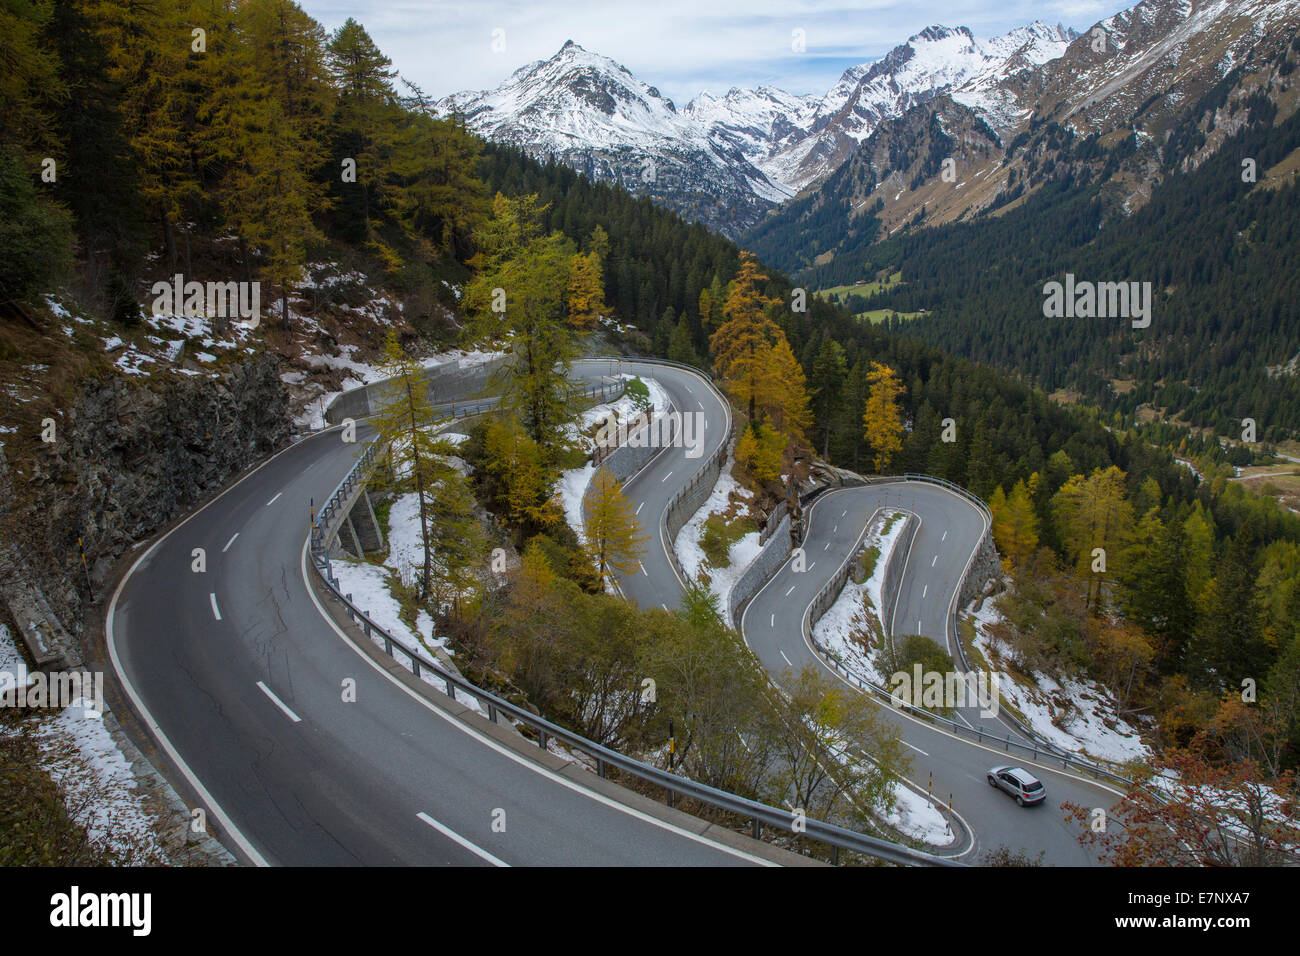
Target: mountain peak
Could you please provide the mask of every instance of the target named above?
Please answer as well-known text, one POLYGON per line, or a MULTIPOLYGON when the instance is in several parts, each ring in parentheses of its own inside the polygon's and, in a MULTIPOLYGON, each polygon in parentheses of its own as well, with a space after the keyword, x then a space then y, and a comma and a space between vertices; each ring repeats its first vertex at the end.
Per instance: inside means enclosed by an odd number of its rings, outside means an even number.
POLYGON ((961 36, 973 41, 974 37, 969 28, 962 26, 952 28, 939 24, 935 24, 928 27, 911 37, 908 41, 924 40, 935 42, 956 36, 961 36))

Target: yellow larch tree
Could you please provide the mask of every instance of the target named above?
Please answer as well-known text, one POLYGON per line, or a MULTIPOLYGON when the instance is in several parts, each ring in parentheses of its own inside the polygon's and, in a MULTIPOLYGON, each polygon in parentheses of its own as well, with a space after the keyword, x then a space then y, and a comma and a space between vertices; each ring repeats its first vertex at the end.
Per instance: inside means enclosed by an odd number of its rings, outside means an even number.
POLYGON ((869 389, 863 417, 864 437, 875 453, 874 461, 877 473, 883 473, 888 466, 894 454, 902 449, 903 422, 898 400, 904 389, 896 372, 891 368, 873 360, 868 376, 869 389))
POLYGON ((635 570, 648 537, 639 533, 639 526, 631 503, 623 493, 621 484, 606 468, 600 468, 593 477, 587 500, 585 521, 588 550, 602 579, 610 571, 629 572, 635 570))
POLYGON ((725 320, 712 334, 710 343, 715 369, 734 401, 748 407, 750 422, 756 421, 758 395, 763 380, 769 373, 772 349, 784 336, 780 328, 768 314, 768 308, 780 301, 763 295, 761 284, 767 277, 760 272, 757 257, 742 251, 740 270, 730 287, 723 309, 725 320))
POLYGON ((605 302, 600 260, 596 252, 574 254, 571 259, 571 265, 566 295, 567 322, 576 329, 587 330, 594 328, 599 317, 610 310, 605 302))

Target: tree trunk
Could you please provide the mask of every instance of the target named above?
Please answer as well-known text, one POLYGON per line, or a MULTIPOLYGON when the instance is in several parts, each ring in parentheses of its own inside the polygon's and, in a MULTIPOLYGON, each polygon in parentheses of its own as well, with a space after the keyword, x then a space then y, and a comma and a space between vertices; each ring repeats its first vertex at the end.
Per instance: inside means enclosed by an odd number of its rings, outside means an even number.
MULTIPOLYGON (((168 216, 164 213, 160 216, 164 245, 170 266, 174 272, 177 265, 177 253, 171 224, 168 216)), ((182 305, 178 303, 174 305, 178 312, 183 311, 182 305)))

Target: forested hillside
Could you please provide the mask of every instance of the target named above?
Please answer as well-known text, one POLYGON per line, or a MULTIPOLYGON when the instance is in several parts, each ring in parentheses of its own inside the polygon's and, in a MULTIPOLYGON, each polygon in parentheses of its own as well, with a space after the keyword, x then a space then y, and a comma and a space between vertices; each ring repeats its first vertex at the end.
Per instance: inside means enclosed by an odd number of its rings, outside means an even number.
MULTIPOLYGON (((1117 212, 1111 173, 1133 159, 1133 136, 1105 145, 1095 137, 1079 138, 1059 127, 1034 132, 1052 150, 1051 182, 1019 204, 1014 189, 1003 198, 1013 206, 1005 213, 929 229, 914 228, 880 242, 869 209, 845 233, 829 202, 806 197, 788 219, 772 220, 754 233, 757 247, 787 258, 792 250, 837 248, 833 259, 797 274, 810 288, 828 288, 899 270, 903 281, 857 304, 862 308, 927 314, 892 327, 960 356, 1001 367, 1050 392, 1067 389, 1102 407, 1131 417, 1142 407, 1239 438, 1244 417, 1257 421, 1259 438, 1277 441, 1300 433, 1300 382, 1289 364, 1300 352, 1300 313, 1296 304, 1300 271, 1300 188, 1283 174, 1270 178, 1269 170, 1288 169, 1300 144, 1300 113, 1278 122, 1275 105, 1261 93, 1234 104, 1242 127, 1193 172, 1176 172, 1203 140, 1180 133, 1167 145, 1165 160, 1172 172, 1143 206, 1127 216, 1117 212), (1044 318, 1044 285, 1069 273, 1091 282, 1151 282, 1153 290, 1152 325, 1139 331, 1120 319, 1044 318)), ((1215 89, 1191 113, 1211 112, 1223 103, 1224 89, 1215 89)), ((1025 144, 1012 142, 1008 157, 1025 144)), ((836 177, 852 175, 848 165, 836 177)))
POLYGON ((471 227, 485 215, 487 195, 474 167, 479 145, 454 124, 434 117, 417 90, 400 85, 389 61, 354 20, 330 35, 296 5, 275 0, 213 3, 173 0, 142 6, 96 0, 62 0, 52 4, 8 5, 3 12, 6 74, 0 130, 7 257, 0 271, 0 288, 9 306, 69 280, 89 303, 126 322, 134 318, 143 280, 181 270, 202 279, 260 280, 277 288, 281 313, 314 254, 337 240, 377 263, 398 293, 433 299, 443 264, 467 259, 471 227))
MULTIPOLYGON (((816 457, 862 472, 926 472, 963 485, 993 503, 997 541, 1019 579, 1047 590, 1022 594, 1018 638, 1027 662, 1117 674, 1115 647, 1132 649, 1127 695, 1160 715, 1180 743, 1242 678, 1267 679, 1280 700, 1300 675, 1300 519, 1231 485, 1218 447, 1202 447, 1206 482, 1173 459, 1166 435, 1134 428, 1133 419, 1050 402, 1044 389, 1070 386, 1098 405, 1128 414, 1147 401, 1222 427, 1252 416, 1266 438, 1300 429, 1296 376, 1266 371, 1300 351, 1295 311, 1298 189, 1242 182, 1243 156, 1268 169, 1300 146, 1297 118, 1278 125, 1260 103, 1235 141, 1193 173, 1171 180, 1137 213, 1102 229, 1102 186, 1063 176, 1005 215, 867 246, 869 234, 797 283, 727 240, 623 191, 482 142, 432 112, 354 20, 329 34, 289 0, 161 1, 148 8, 92 0, 0 8, 6 77, 0 91, 1 364, 49 371, 65 394, 103 369, 101 338, 71 356, 44 295, 69 288, 124 338, 140 325, 151 282, 176 274, 265 283, 271 316, 252 341, 292 362, 307 275, 322 258, 348 264, 368 291, 384 293, 390 366, 403 367, 403 347, 488 346, 512 352, 518 370, 502 398, 514 414, 481 425, 466 448, 475 494, 530 562, 518 586, 537 586, 564 605, 573 586, 598 591, 601 584, 554 501, 560 473, 573 465, 571 388, 563 372, 585 343, 665 356, 713 371, 739 411, 738 472, 769 506, 787 495, 781 475, 807 476, 816 457), (1159 291, 1150 329, 1042 317, 1042 284, 1068 271, 1089 279, 1151 281, 1159 291), (812 284, 847 282, 887 270, 903 276, 869 304, 932 314, 904 328, 875 327, 812 295, 812 284), (1104 579, 1084 559, 1099 545, 1112 554, 1104 579), (1111 392, 1110 378, 1137 381, 1124 396, 1111 392), (1097 545, 1098 514, 1114 533, 1097 545)), ((411 467, 422 509, 471 525, 470 487, 430 453, 411 467)), ((36 444, 32 416, 59 409, 57 388, 22 409, 22 441, 36 444)), ((477 609, 456 566, 451 617, 467 628, 477 609)), ((1298 732, 1294 709, 1271 727, 1294 763, 1298 732)), ((1096 140, 1059 144, 1079 159, 1107 159, 1096 140)), ((16 469, 27 487, 45 477, 27 461, 16 469)), ((427 576, 411 600, 430 601, 427 576)))

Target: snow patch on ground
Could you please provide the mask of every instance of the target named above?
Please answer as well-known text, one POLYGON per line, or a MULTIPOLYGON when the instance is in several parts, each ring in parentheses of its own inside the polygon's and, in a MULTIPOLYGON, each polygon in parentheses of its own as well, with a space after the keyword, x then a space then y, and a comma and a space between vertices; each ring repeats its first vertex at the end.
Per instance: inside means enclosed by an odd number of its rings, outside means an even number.
MULTIPOLYGON (((25 728, 34 733, 42 756, 42 766, 60 790, 70 818, 86 829, 90 840, 119 852, 128 863, 143 864, 167 860, 157 838, 160 824, 145 808, 132 769, 90 701, 82 699, 51 717, 30 719, 25 728)), ((0 669, 26 682, 26 664, 9 629, 0 624, 0 669)))
POLYGON ((988 630, 1003 619, 990 598, 980 604, 973 602, 966 610, 975 624, 974 643, 996 675, 1000 692, 1023 716, 1029 727, 1043 738, 1070 752, 1116 763, 1150 759, 1151 751, 1141 740, 1137 728, 1114 714, 1114 706, 1107 691, 1093 680, 1068 678, 1060 682, 1043 673, 1035 673, 1033 685, 1020 684, 1011 674, 996 667, 1007 655, 1005 648, 988 630))
POLYGON ((596 470, 594 463, 588 462, 581 467, 566 471, 561 474, 558 490, 566 521, 579 537, 580 541, 585 541, 585 521, 583 507, 583 502, 586 490, 596 470))
POLYGON ((883 618, 882 593, 885 568, 905 525, 903 518, 891 511, 877 514, 871 523, 863 542, 862 548, 878 547, 880 552, 871 576, 861 584, 848 580, 836 601, 813 626, 814 640, 840 662, 848 671, 861 680, 880 684, 885 676, 877 673, 875 650, 866 648, 851 636, 867 629, 868 621, 865 615, 871 613, 875 619, 871 632, 881 634, 888 633, 883 618))
POLYGON ((906 835, 934 846, 949 846, 955 841, 955 835, 944 812, 922 795, 903 784, 895 782, 892 787, 895 800, 895 809, 886 817, 888 824, 906 835))
MULTIPOLYGON (((454 654, 445 637, 434 637, 434 620, 422 609, 417 614, 417 632, 410 629, 400 618, 400 604, 390 593, 388 587, 389 570, 372 564, 346 559, 334 559, 331 564, 341 592, 352 595, 352 603, 364 611, 373 622, 393 637, 411 646, 422 644, 427 648, 440 648, 449 655, 454 654)), ((441 692, 446 692, 446 683, 426 667, 421 670, 421 680, 441 692)), ((461 692, 456 698, 458 702, 484 716, 488 713, 475 698, 461 692)), ((411 657, 395 645, 391 653, 392 658, 407 671, 412 670, 411 657)), ((382 651, 385 641, 373 630, 369 639, 382 651)))
MULTIPOLYGON (((626 422, 640 414, 640 409, 626 392, 614 401, 595 405, 583 412, 578 421, 567 427, 568 437, 589 453, 594 449, 595 441, 588 433, 613 414, 617 423, 626 422)), ((642 382, 647 386, 650 406, 657 414, 666 410, 670 404, 666 392, 654 378, 642 378, 642 382)), ((625 383, 638 376, 626 374, 619 376, 625 383)))
MULTIPOLYGON (((566 521, 579 537, 580 541, 585 541, 585 523, 583 503, 587 487, 597 468, 589 461, 582 466, 562 472, 556 493, 562 506, 566 521)), ((638 407, 625 392, 616 400, 595 405, 585 411, 577 423, 568 425, 568 438, 589 454, 594 450, 595 441, 585 433, 613 413, 621 422, 639 413, 638 407)), ((653 407, 659 410, 666 408, 668 403, 666 393, 654 378, 643 378, 653 407)), ((622 379, 629 381, 636 376, 622 375, 622 379)))
POLYGON ((721 471, 710 496, 682 528, 673 545, 685 575, 694 581, 702 573, 708 574, 710 590, 718 599, 718 607, 727 609, 731 590, 761 550, 758 531, 749 532, 732 544, 729 553, 729 566, 722 568, 713 568, 700 545, 705 523, 710 515, 726 513, 733 494, 746 502, 752 499, 752 493, 740 485, 733 475, 734 459, 729 458, 721 471))
MULTIPOLYGON (((333 572, 339 583, 339 588, 345 595, 352 594, 352 603, 362 610, 377 625, 393 636, 411 645, 423 644, 431 648, 441 648, 449 654, 453 653, 446 643, 446 637, 434 638, 434 621, 426 611, 420 610, 417 615, 417 627, 414 631, 402 620, 400 603, 389 591, 388 582, 391 569, 364 562, 347 559, 336 559, 331 562, 333 572)), ((418 541, 418 516, 415 536, 418 541)), ((376 639, 377 646, 382 646, 382 641, 376 639)))

